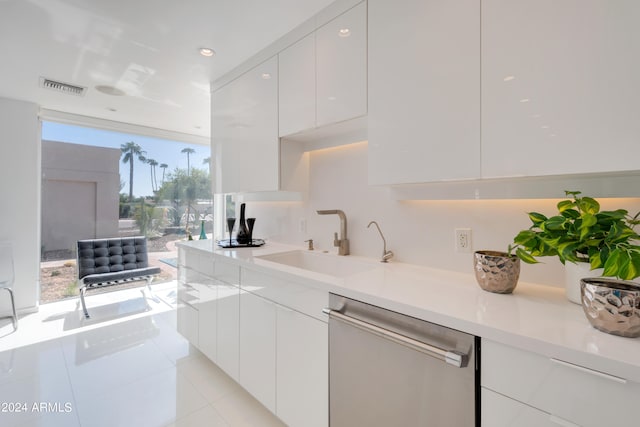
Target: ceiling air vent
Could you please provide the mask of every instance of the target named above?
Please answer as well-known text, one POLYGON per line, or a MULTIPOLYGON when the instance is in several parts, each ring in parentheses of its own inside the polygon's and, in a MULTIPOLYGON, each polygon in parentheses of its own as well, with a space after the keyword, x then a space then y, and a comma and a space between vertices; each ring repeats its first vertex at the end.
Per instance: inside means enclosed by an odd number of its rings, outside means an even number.
POLYGON ((71 95, 82 96, 85 94, 86 88, 84 87, 69 84, 41 77, 40 80, 40 87, 71 95))

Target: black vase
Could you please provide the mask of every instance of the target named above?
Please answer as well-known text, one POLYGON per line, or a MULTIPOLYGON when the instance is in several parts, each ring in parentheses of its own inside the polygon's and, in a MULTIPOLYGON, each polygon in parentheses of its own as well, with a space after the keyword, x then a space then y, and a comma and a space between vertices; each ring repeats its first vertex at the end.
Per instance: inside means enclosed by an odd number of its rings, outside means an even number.
POLYGON ((236 237, 238 244, 246 244, 250 243, 250 234, 246 224, 245 215, 245 203, 241 203, 241 211, 240 218, 238 226, 238 231, 236 237))

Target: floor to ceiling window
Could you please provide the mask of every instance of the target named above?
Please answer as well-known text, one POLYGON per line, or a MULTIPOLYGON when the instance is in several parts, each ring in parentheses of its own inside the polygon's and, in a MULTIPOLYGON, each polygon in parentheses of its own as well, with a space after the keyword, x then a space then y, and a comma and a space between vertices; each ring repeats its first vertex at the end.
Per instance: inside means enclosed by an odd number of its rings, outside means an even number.
POLYGON ((210 167, 210 147, 142 136, 43 121, 42 141, 41 304, 77 295, 75 248, 77 240, 86 239, 145 235, 147 239, 150 263, 161 267, 162 271, 159 281, 175 279, 176 242, 189 238, 210 238, 213 225, 210 167))

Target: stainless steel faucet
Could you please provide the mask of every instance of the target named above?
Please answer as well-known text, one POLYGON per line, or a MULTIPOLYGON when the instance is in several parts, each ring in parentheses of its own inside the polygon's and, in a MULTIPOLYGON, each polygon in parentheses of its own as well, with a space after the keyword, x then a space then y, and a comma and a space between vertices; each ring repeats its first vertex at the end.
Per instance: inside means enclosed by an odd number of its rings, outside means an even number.
POLYGON ((368 228, 373 224, 375 225, 383 241, 383 252, 381 258, 381 262, 386 263, 387 263, 389 259, 391 259, 394 255, 392 251, 388 251, 386 247, 386 240, 377 222, 376 221, 372 221, 368 224, 367 228, 368 228))
POLYGON ((347 220, 346 216, 343 211, 339 210, 317 210, 317 214, 322 215, 327 215, 334 214, 339 216, 340 220, 340 236, 338 239, 338 233, 334 233, 334 246, 339 248, 338 251, 338 255, 349 255, 349 242, 347 238, 347 220))

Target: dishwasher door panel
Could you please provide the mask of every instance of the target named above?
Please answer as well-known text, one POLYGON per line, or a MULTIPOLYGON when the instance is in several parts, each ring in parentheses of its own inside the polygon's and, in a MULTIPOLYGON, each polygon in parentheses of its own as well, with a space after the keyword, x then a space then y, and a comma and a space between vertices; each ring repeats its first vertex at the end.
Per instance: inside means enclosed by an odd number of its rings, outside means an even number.
POLYGON ((467 367, 458 368, 436 358, 348 324, 331 317, 329 324, 330 348, 330 427, 381 426, 472 427, 476 425, 475 397, 475 357, 467 367))

